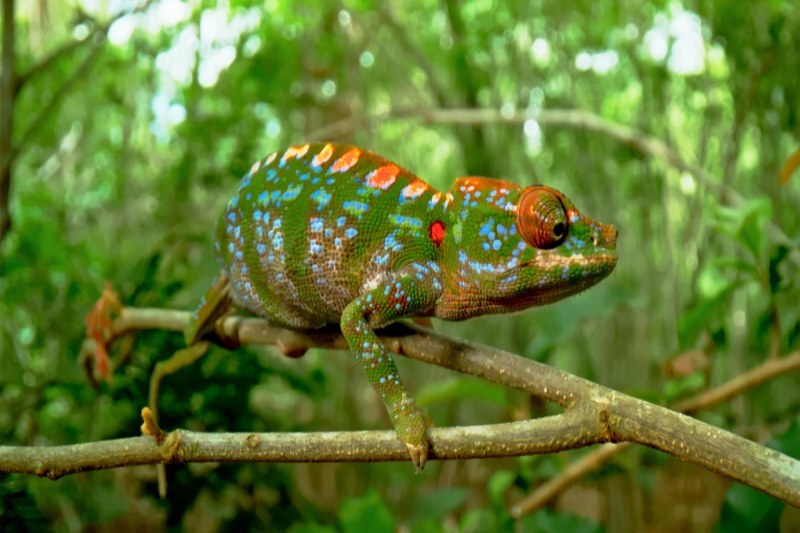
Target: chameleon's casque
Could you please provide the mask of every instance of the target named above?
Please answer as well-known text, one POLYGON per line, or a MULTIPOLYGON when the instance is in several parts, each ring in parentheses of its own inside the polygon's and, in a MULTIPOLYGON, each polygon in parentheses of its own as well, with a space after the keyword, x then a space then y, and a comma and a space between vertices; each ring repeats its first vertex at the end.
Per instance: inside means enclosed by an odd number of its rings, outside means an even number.
POLYGON ((447 193, 440 192, 395 163, 353 146, 319 143, 292 147, 255 163, 228 204, 218 224, 216 248, 221 263, 229 278, 231 297, 235 305, 280 324, 296 328, 315 328, 338 322, 354 355, 364 368, 370 382, 383 399, 400 437, 408 445, 414 464, 421 468, 427 459, 429 423, 408 394, 399 377, 393 359, 373 330, 401 318, 434 316, 454 321, 482 314, 507 312, 552 302, 585 289, 609 275, 616 263, 616 229, 583 216, 563 194, 546 186, 521 187, 510 182, 478 177, 459 178, 447 193))

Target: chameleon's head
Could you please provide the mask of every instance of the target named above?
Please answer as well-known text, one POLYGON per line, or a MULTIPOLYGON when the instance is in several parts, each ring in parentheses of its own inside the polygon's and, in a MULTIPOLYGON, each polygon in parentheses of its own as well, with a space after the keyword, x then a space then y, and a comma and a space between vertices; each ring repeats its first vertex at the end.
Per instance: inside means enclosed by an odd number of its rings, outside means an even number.
POLYGON ((449 280, 436 314, 444 318, 459 319, 480 314, 512 311, 553 302, 586 289, 608 276, 616 265, 616 245, 617 231, 614 226, 597 222, 579 212, 571 201, 560 192, 549 187, 538 185, 522 188, 512 183, 493 179, 471 177, 458 179, 451 190, 452 198, 448 211, 449 229, 442 245, 443 260, 453 274, 449 280))

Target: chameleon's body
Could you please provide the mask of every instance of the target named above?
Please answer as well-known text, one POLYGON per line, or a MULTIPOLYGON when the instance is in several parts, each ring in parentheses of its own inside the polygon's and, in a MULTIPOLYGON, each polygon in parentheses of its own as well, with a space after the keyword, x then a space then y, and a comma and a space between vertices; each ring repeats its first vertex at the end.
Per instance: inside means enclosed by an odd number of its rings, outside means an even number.
POLYGON ((458 179, 447 193, 438 192, 416 176, 375 154, 351 146, 319 143, 293 147, 255 163, 218 222, 216 250, 229 280, 230 297, 237 306, 285 326, 307 330, 338 322, 352 352, 386 405, 397 432, 409 448, 414 464, 423 467, 428 453, 427 419, 414 403, 399 378, 394 361, 373 330, 401 318, 434 316, 455 321, 482 314, 506 312, 549 303, 589 287, 608 275, 616 264, 616 229, 582 216, 560 192, 541 186, 524 188, 505 181, 471 177, 458 179))

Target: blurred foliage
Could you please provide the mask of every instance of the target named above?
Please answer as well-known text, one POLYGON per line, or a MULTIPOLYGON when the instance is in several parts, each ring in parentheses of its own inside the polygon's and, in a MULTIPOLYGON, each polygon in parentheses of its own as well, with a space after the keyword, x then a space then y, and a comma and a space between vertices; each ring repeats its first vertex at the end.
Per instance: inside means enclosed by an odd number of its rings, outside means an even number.
MULTIPOLYGON (((137 336, 126 361, 118 349, 114 382, 92 387, 77 361, 87 313, 109 279, 128 305, 193 308, 216 272, 211 243, 215 217, 252 161, 288 144, 319 136, 362 145, 404 165, 442 189, 457 176, 475 172, 527 183, 544 182, 563 190, 584 212, 620 228, 619 264, 613 276, 585 294, 544 309, 437 326, 450 334, 507 349, 649 399, 669 401, 713 386, 800 345, 800 174, 779 186, 780 171, 800 143, 800 12, 791 0, 558 1, 341 1, 153 0, 147 9, 116 18, 106 35, 101 29, 123 2, 17 2, 15 70, 22 74, 56 54, 22 86, 16 100, 11 208, 14 224, 0 251, 0 443, 51 446, 136 435, 152 367, 182 345, 178 335, 150 331, 137 336), (534 112, 556 108, 587 110, 669 144, 690 166, 673 165, 597 131, 567 125, 490 123, 468 126, 426 123, 424 109, 464 107, 534 112)), ((489 530, 562 531, 634 530, 646 528, 693 530, 796 527, 800 519, 778 501, 642 449, 626 453, 560 496, 551 507, 514 522, 507 507, 587 451, 504 460, 433 463, 417 477, 408 464, 340 465, 193 465, 168 468, 169 499, 158 500, 153 467, 69 476, 57 482, 18 476, 0 477, 0 531, 133 529, 239 529, 311 531, 480 531, 489 530)), ((383 408, 351 361, 342 353, 312 352, 299 361, 281 359, 267 350, 250 348, 231 353, 218 349, 164 382, 160 405, 162 426, 211 431, 300 431, 389 427, 383 408)), ((541 415, 551 410, 523 395, 438 369, 399 361, 406 379, 438 425, 489 423, 541 415)), ((700 416, 799 457, 797 376, 788 375, 700 416)))

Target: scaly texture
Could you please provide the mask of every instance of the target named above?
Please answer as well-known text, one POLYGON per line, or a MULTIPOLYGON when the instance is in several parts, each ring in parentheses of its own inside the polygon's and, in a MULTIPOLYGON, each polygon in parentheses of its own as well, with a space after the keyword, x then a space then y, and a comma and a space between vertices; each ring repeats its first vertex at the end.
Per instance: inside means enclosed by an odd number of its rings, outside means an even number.
MULTIPOLYGON (((482 314, 508 312, 552 302, 585 289, 609 275, 616 263, 616 229, 584 217, 562 193, 545 186, 520 187, 510 182, 478 177, 459 178, 448 193, 438 192, 413 174, 380 156, 352 146, 318 143, 292 147, 255 163, 228 204, 218 226, 216 250, 229 280, 233 304, 284 326, 308 329, 339 322, 353 354, 382 398, 399 435, 408 447, 415 466, 424 467, 429 446, 426 431, 430 424, 400 380, 393 358, 373 331, 400 318, 434 316, 449 320, 459 320, 482 314)), ((198 321, 211 314, 200 307, 198 321)), ((195 323, 190 331, 203 331, 195 323)))

